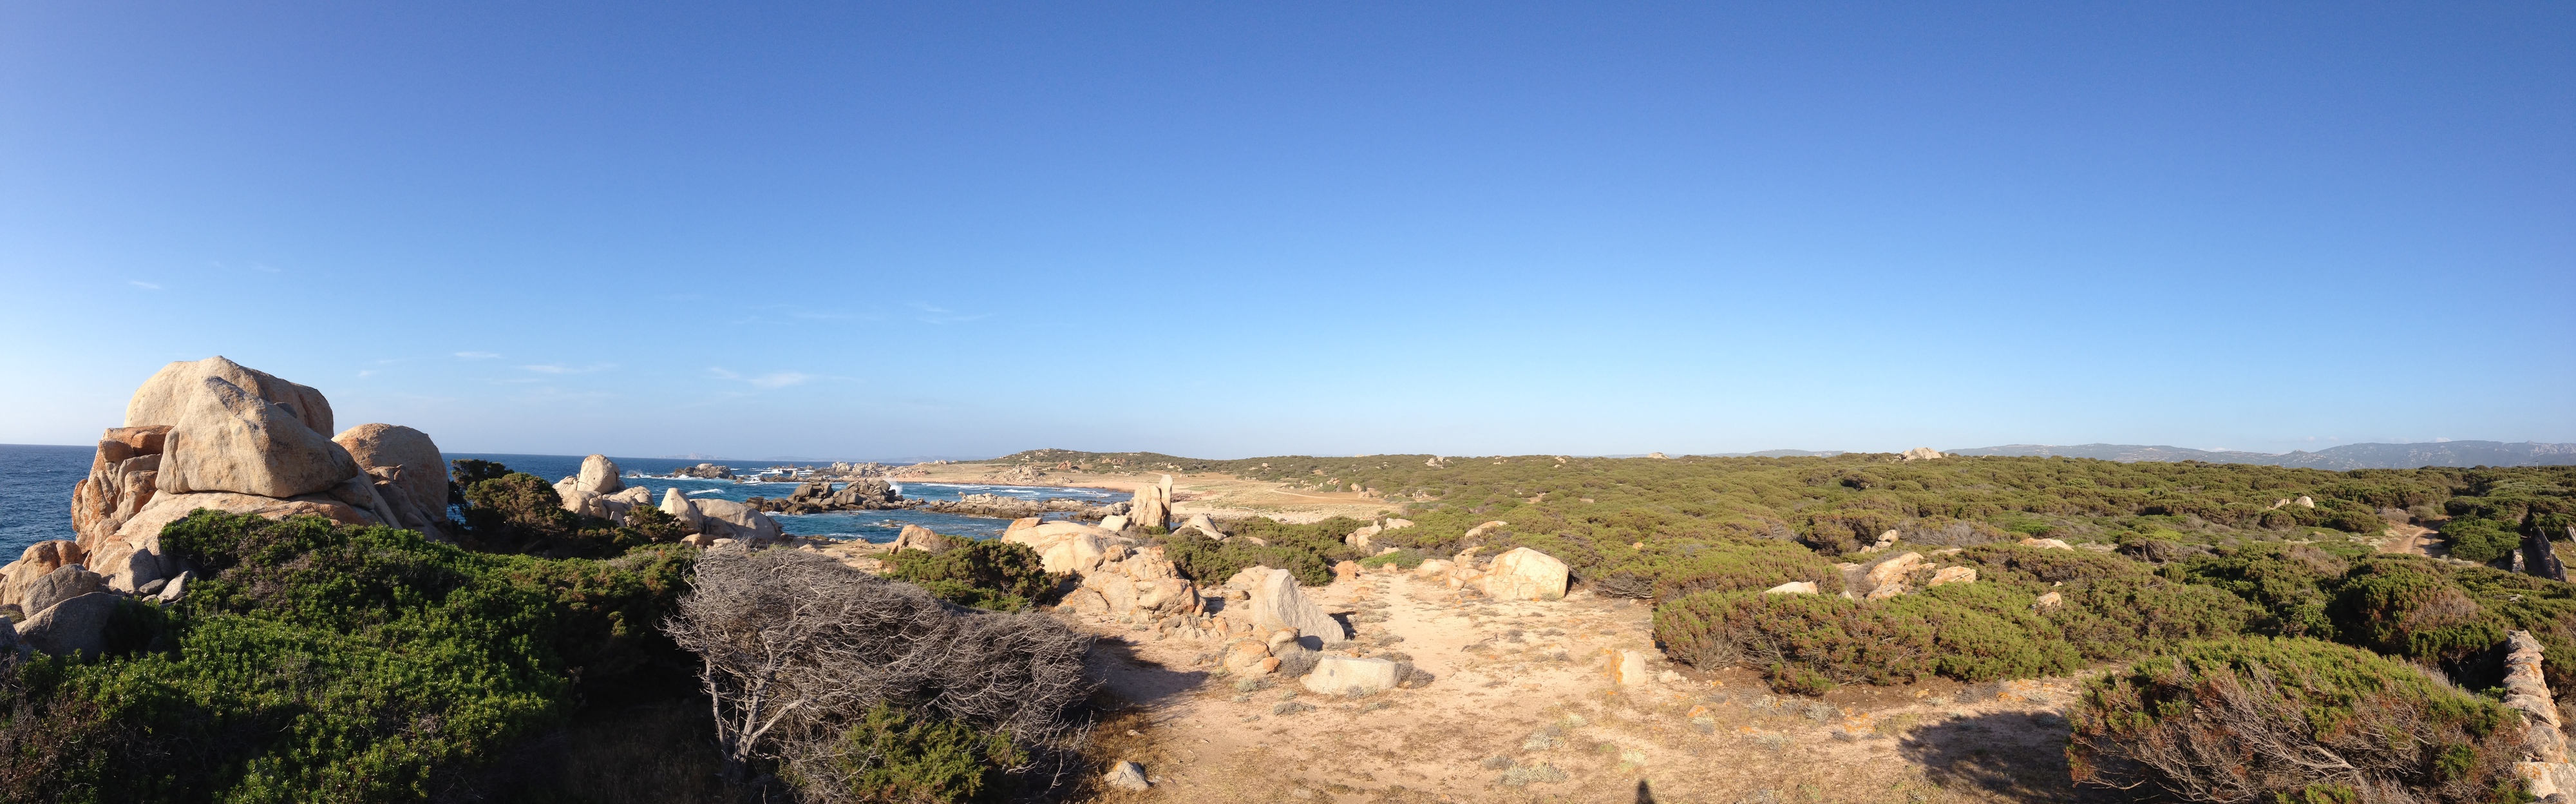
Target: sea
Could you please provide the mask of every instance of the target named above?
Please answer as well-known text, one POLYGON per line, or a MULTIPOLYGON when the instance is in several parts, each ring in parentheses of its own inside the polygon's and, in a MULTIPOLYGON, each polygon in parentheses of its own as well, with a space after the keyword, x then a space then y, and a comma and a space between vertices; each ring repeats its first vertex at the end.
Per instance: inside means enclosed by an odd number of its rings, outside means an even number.
MULTIPOLYGON (((14 559, 28 546, 43 540, 74 538, 69 511, 74 484, 86 477, 96 449, 84 446, 0 445, 0 564, 14 559)), ((941 534, 983 539, 999 537, 1010 520, 911 510, 886 510, 799 515, 772 514, 789 534, 844 540, 891 542, 905 525, 921 525, 941 534)), ((786 464, 771 461, 635 458, 612 458, 622 469, 649 475, 623 478, 626 485, 647 487, 657 502, 670 487, 694 498, 742 501, 753 496, 780 498, 792 493, 798 481, 756 482, 659 477, 679 468, 705 462, 727 465, 743 476, 774 465, 818 466, 809 462, 786 464)), ((1107 489, 897 481, 895 485, 907 499, 954 500, 977 492, 1032 500, 1069 499, 1098 505, 1126 498, 1129 493, 1107 489)), ((444 455, 445 459, 485 459, 553 482, 578 473, 584 456, 459 453, 444 455)))

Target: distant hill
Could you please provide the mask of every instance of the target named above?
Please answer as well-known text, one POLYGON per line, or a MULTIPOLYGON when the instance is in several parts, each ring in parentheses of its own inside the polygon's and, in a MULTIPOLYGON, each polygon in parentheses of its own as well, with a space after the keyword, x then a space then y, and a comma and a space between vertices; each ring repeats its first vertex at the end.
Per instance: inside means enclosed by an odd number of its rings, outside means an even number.
POLYGON ((2560 443, 2476 441, 2452 441, 2403 444, 2368 443, 2344 445, 2314 452, 2298 451, 2282 454, 2203 450, 2166 446, 2095 444, 2064 446, 2021 444, 1947 451, 1965 456, 2059 456, 2128 462, 2193 460, 2214 463, 2239 463, 2299 467, 2338 471, 2371 468, 2576 465, 2576 444, 2560 443))
POLYGON ((1791 449, 1777 449, 1754 452, 1740 453, 1723 453, 1713 454, 1708 457, 1830 457, 1845 454, 1845 451, 1834 450, 1820 451, 1797 450, 1791 449))

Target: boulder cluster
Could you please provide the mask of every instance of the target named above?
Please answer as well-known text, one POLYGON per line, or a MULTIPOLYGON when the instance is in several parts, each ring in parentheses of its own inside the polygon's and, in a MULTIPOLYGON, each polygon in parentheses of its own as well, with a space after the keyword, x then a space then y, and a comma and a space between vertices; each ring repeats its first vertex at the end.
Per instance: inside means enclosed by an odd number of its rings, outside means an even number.
POLYGON ((72 508, 74 539, 39 542, 0 570, 0 609, 13 609, 24 625, 13 629, 8 642, 50 651, 94 650, 99 631, 121 596, 159 596, 175 600, 193 571, 161 547, 161 528, 201 508, 275 518, 308 513, 351 525, 384 525, 416 530, 433 539, 448 539, 448 477, 443 457, 429 436, 410 428, 371 422, 334 433, 333 411, 321 392, 218 357, 170 363, 144 382, 130 399, 123 424, 104 431, 89 475, 75 485, 72 508))
POLYGON ((1566 563, 1552 556, 1526 547, 1515 548, 1489 559, 1478 558, 1479 547, 1470 547, 1450 559, 1428 559, 1412 570, 1419 579, 1445 580, 1451 589, 1475 588, 1492 598, 1507 600, 1561 600, 1567 591, 1570 575, 1566 563))
POLYGON ((759 510, 798 515, 842 511, 881 510, 906 508, 911 506, 889 482, 882 479, 866 478, 839 485, 829 480, 817 480, 801 483, 788 497, 779 499, 753 498, 747 502, 759 510))
POLYGON ((729 466, 703 462, 692 466, 674 469, 670 476, 677 478, 682 477, 704 479, 734 479, 735 475, 729 466))

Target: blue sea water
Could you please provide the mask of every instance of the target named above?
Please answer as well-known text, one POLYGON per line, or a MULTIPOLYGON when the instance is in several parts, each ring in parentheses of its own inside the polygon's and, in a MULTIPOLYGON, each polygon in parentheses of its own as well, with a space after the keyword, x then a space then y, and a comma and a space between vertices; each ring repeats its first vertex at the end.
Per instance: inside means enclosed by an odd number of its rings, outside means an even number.
MULTIPOLYGON (((95 449, 87 446, 0 445, 0 564, 16 558, 27 546, 43 540, 73 538, 69 510, 74 485, 87 474, 95 449)), ((892 541, 905 524, 918 524, 943 534, 979 538, 999 537, 1009 520, 910 510, 888 510, 775 517, 789 534, 882 542, 892 541)), ((1098 504, 1125 498, 1127 493, 1104 489, 897 482, 904 498, 955 500, 967 494, 985 493, 1036 500, 1063 498, 1098 504)), ((725 480, 625 478, 627 485, 649 488, 657 502, 668 488, 678 488, 692 497, 741 501, 753 496, 780 498, 794 491, 795 482, 741 483, 725 480)), ((578 473, 583 456, 456 453, 443 456, 450 460, 469 458, 491 461, 553 481, 578 473)), ((665 475, 675 468, 694 465, 701 460, 615 458, 622 469, 665 475)), ((718 460, 744 475, 771 462, 718 460)))

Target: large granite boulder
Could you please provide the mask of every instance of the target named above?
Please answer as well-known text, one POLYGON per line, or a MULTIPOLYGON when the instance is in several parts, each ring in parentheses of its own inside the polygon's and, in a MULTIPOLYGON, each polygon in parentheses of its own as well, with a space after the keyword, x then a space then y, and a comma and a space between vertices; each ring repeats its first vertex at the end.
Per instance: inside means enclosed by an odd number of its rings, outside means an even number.
POLYGON ((901 528, 897 537, 888 547, 889 551, 897 551, 910 549, 936 553, 948 551, 953 546, 950 539, 920 525, 907 524, 901 528))
POLYGON ((701 532, 704 516, 691 498, 677 488, 668 488, 660 504, 660 509, 681 522, 685 531, 693 534, 701 532))
POLYGON ((1502 600, 1556 600, 1564 597, 1569 579, 1568 565, 1553 557, 1526 547, 1519 547, 1493 558, 1482 586, 1488 595, 1502 600))
POLYGON ((276 498, 287 498, 324 491, 359 473, 348 451, 294 417, 292 411, 264 400, 225 379, 210 377, 201 380, 201 391, 182 406, 179 420, 173 427, 158 476, 159 491, 166 493, 232 492, 276 498))
POLYGON ((576 477, 576 487, 594 494, 607 495, 616 493, 625 489, 618 465, 604 455, 594 454, 585 457, 579 473, 576 477))
POLYGON ((742 503, 718 499, 701 499, 692 501, 702 515, 701 533, 717 538, 729 538, 747 542, 763 542, 774 541, 783 537, 783 529, 774 519, 742 503))
POLYGON ((331 439, 346 450, 360 470, 369 476, 379 495, 395 508, 393 515, 408 520, 398 524, 416 529, 434 528, 443 532, 428 535, 444 535, 450 478, 443 455, 430 437, 414 428, 378 423, 356 425, 331 439))
POLYGON ((104 653, 106 627, 118 607, 123 604, 124 598, 112 592, 96 591, 63 600, 31 616, 19 630, 20 638, 36 650, 56 655, 104 653))
POLYGON ((64 566, 82 564, 86 555, 77 542, 66 540, 50 540, 31 545, 25 549, 19 559, 0 569, 0 605, 20 605, 23 611, 26 594, 36 582, 64 566))
POLYGON ((1254 628, 1263 631, 1292 630, 1303 636, 1317 636, 1325 646, 1348 641, 1343 626, 1302 594, 1295 578, 1288 570, 1255 566, 1239 573, 1228 585, 1244 589, 1249 596, 1245 603, 1245 614, 1254 628))
POLYGON ((220 356, 197 361, 171 362, 144 383, 130 399, 124 424, 127 428, 178 424, 206 379, 220 379, 263 400, 281 406, 310 430, 319 433, 335 433, 331 407, 320 391, 242 366, 220 356))

